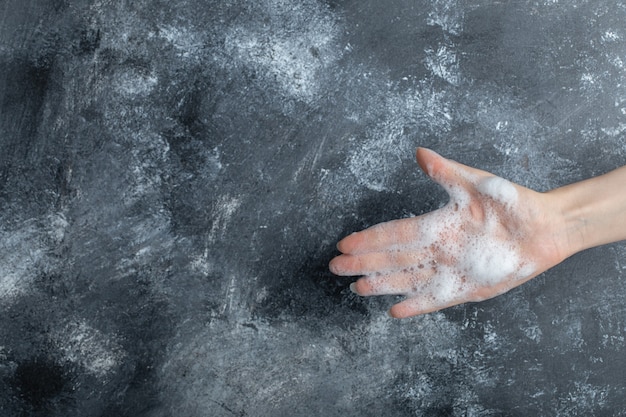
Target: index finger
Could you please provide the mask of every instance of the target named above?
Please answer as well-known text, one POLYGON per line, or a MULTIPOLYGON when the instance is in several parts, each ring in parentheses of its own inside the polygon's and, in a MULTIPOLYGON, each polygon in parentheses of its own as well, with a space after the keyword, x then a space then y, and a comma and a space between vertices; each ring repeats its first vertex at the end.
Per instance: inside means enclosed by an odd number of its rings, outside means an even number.
POLYGON ((378 224, 362 231, 353 233, 340 241, 337 245, 338 250, 345 254, 356 254, 392 250, 399 246, 407 246, 415 242, 419 239, 418 232, 418 224, 419 222, 417 218, 407 218, 378 224))

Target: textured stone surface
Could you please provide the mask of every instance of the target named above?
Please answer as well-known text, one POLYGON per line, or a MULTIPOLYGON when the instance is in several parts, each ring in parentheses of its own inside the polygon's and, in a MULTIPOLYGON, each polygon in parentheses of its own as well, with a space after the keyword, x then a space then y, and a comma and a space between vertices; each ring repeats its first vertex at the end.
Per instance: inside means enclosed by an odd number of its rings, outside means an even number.
POLYGON ((350 281, 332 276, 327 269, 336 241, 346 234, 379 222, 429 211, 444 204, 444 193, 419 173, 413 157, 416 146, 428 146, 444 155, 541 191, 623 166, 626 155, 626 10, 623 2, 571 1, 507 2, 446 0, 389 2, 369 0, 150 1, 6 0, 0 3, 0 414, 4 416, 394 416, 617 415, 626 413, 624 281, 626 246, 617 244, 584 252, 512 292, 481 304, 469 304, 402 322, 384 315, 394 298, 361 299, 348 292, 350 281))

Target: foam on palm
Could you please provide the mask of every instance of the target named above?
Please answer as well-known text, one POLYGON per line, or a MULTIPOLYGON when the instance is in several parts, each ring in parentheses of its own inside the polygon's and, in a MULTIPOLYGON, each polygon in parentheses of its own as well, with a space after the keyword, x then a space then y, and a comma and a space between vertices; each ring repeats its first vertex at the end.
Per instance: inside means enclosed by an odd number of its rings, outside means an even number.
POLYGON ((476 292, 482 287, 498 286, 508 281, 515 282, 528 278, 534 269, 530 263, 522 257, 516 247, 515 242, 524 236, 501 236, 507 232, 503 224, 509 212, 517 202, 517 191, 511 183, 499 177, 475 178, 464 175, 468 181, 475 183, 475 188, 480 195, 481 207, 472 209, 470 195, 460 186, 452 184, 443 184, 450 195, 450 201, 441 209, 426 215, 420 224, 419 237, 415 242, 403 248, 397 246, 391 250, 407 250, 429 255, 424 259, 431 259, 428 266, 418 262, 418 268, 422 267, 432 269, 425 274, 410 268, 408 273, 414 273, 410 290, 405 293, 408 298, 419 297, 422 309, 427 307, 424 303, 431 302, 433 306, 445 305, 457 300, 480 299, 476 292), (432 275, 424 280, 423 275, 432 275), (469 217, 474 221, 468 222, 469 217))
POLYGON ((525 238, 514 226, 518 209, 518 192, 513 184, 499 177, 480 175, 446 162, 445 175, 438 175, 433 165, 441 161, 431 156, 423 169, 444 187, 450 196, 449 202, 442 208, 417 218, 394 221, 373 226, 357 245, 348 249, 346 256, 331 266, 335 273, 342 275, 364 274, 364 278, 352 286, 353 291, 366 295, 400 294, 407 297, 405 303, 412 304, 411 311, 430 311, 467 301, 484 299, 506 291, 532 276, 536 268, 520 254, 518 246, 525 238))

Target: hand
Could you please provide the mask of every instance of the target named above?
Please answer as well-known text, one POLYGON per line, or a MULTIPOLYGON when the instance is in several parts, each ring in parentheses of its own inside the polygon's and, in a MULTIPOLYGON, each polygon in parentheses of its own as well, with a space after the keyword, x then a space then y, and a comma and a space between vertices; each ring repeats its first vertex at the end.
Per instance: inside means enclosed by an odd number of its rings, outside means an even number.
POLYGON ((446 190, 451 199, 443 208, 421 216, 382 223, 344 238, 336 245, 342 254, 330 261, 330 270, 337 275, 350 276, 363 275, 350 288, 361 296, 392 294, 407 296, 405 300, 393 306, 389 312, 393 317, 402 318, 434 311, 469 301, 481 301, 501 294, 521 284, 560 262, 571 254, 564 234, 565 226, 549 194, 539 193, 507 181, 492 174, 448 160, 429 150, 421 148, 417 150, 417 160, 423 171, 446 190))

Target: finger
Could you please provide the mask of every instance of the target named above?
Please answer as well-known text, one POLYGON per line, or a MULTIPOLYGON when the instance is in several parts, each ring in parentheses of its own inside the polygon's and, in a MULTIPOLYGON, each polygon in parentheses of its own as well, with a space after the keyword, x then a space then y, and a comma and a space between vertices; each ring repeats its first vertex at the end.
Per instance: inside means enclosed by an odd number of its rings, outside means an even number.
POLYGON ((415 218, 407 218, 378 224, 362 231, 351 234, 340 241, 337 245, 338 250, 346 254, 354 254, 371 252, 384 250, 401 245, 406 245, 418 240, 418 225, 419 221, 415 218))
POLYGON ((431 297, 412 297, 394 305, 389 311, 389 315, 395 318, 406 318, 438 311, 461 303, 464 301, 458 300, 450 300, 444 303, 439 302, 431 297))
POLYGON ((426 268, 417 272, 403 271, 391 274, 387 274, 378 276, 369 276, 361 278, 351 285, 350 289, 357 294, 361 296, 386 295, 401 295, 419 291, 419 288, 433 276, 435 272, 432 268, 426 268))
POLYGON ((482 177, 489 174, 485 172, 443 157, 430 149, 422 148, 418 148, 416 154, 416 158, 419 165, 424 172, 437 183, 444 187, 449 194, 455 186, 460 186, 466 189, 473 186, 482 177))
POLYGON ((430 300, 419 297, 414 297, 393 305, 389 311, 390 316, 400 319, 428 313, 436 311, 453 305, 455 304, 447 305, 439 305, 430 300))
POLYGON ((340 255, 331 260, 329 267, 334 274, 344 276, 367 275, 372 275, 376 273, 388 273, 408 269, 416 270, 424 267, 425 257, 423 251, 399 251, 376 252, 353 255, 340 255))
POLYGON ((430 149, 419 147, 416 152, 416 158, 419 165, 423 172, 436 181, 446 175, 446 171, 448 171, 448 160, 430 149))
POLYGON ((390 311, 391 317, 402 318, 432 312, 465 302, 473 300, 474 289, 471 285, 467 285, 462 278, 448 273, 438 274, 426 282, 427 284, 415 292, 405 300, 393 306, 390 311))

